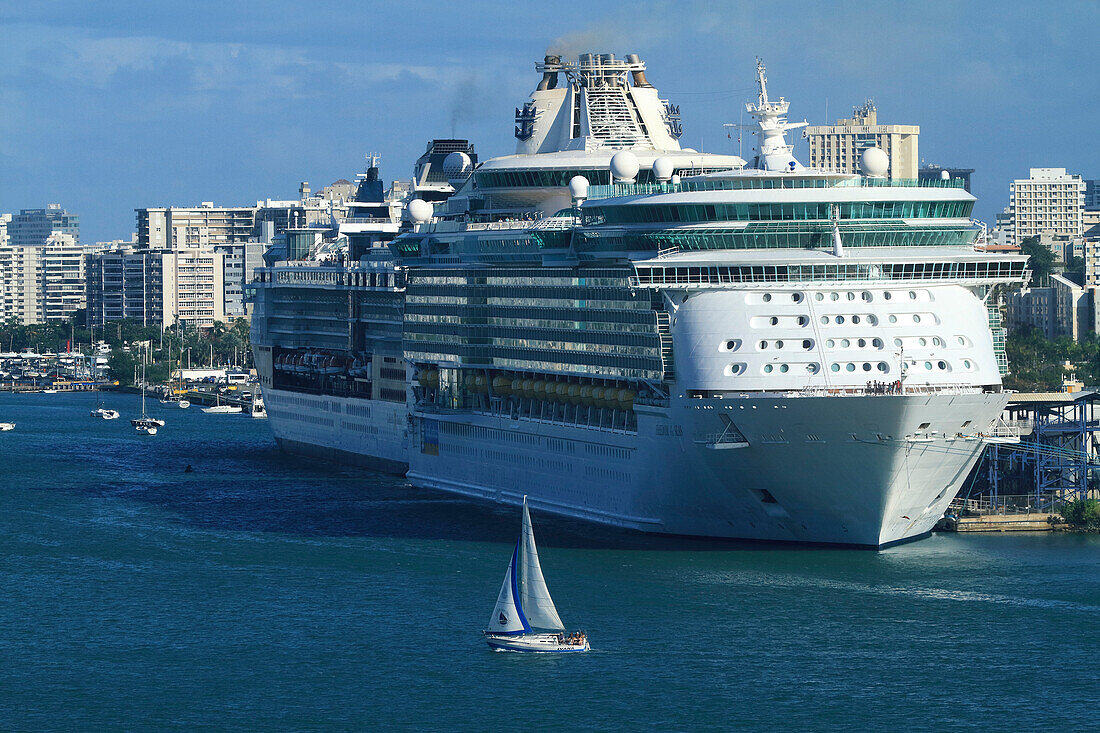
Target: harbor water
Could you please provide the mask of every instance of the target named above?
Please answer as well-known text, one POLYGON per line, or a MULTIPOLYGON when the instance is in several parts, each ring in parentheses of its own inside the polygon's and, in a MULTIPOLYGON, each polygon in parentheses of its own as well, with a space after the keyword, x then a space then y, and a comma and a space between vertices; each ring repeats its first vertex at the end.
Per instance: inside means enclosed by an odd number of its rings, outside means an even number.
POLYGON ((140 411, 136 395, 108 395, 105 404, 123 412, 119 421, 93 421, 94 394, 0 394, 0 420, 18 424, 0 440, 0 730, 241 730, 770 729, 809 730, 1033 727, 1078 730, 1096 727, 1100 649, 1100 537, 1069 534, 1006 536, 941 535, 881 552, 800 548, 639 536, 533 513, 543 569, 566 626, 588 630, 593 652, 567 656, 492 653, 481 639, 519 528, 519 511, 417 490, 395 477, 284 456, 276 449, 265 421, 150 403, 149 412, 168 421, 157 436, 137 436, 127 422, 140 411))

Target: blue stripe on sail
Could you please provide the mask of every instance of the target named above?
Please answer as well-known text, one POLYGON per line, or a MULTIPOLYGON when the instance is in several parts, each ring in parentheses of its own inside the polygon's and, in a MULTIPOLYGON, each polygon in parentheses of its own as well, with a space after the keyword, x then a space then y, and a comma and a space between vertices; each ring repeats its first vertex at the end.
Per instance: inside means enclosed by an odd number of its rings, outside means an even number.
POLYGON ((525 632, 529 632, 532 630, 524 613, 518 587, 518 552, 522 536, 517 542, 514 551, 511 566, 511 577, 513 600, 513 604, 516 609, 525 632))

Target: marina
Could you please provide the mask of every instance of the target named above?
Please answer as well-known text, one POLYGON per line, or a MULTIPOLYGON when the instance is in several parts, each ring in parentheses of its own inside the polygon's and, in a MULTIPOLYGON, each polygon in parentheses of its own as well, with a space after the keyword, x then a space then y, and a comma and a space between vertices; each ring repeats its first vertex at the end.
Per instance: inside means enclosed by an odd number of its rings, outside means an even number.
MULTIPOLYGON (((19 425, 0 439, 0 579, 8 599, 0 608, 3 689, 18 689, 20 704, 5 707, 5 728, 50 728, 61 709, 72 728, 173 727, 235 729, 280 728, 435 728, 444 709, 454 730, 498 729, 514 724, 515 712, 487 702, 521 675, 531 687, 555 691, 525 700, 528 718, 555 728, 614 727, 617 721, 641 721, 666 728, 849 729, 1012 726, 1023 717, 1072 730, 1094 713, 1092 672, 1100 641, 1089 625, 1100 610, 1100 535, 948 535, 872 553, 649 537, 535 512, 540 550, 557 605, 591 634, 594 650, 578 656, 492 654, 479 632, 517 536, 518 510, 415 488, 399 477, 287 456, 277 449, 264 422, 174 409, 162 433, 149 442, 123 427, 87 418, 89 395, 0 395, 0 414, 19 425), (424 640, 430 643, 384 644, 385 639, 424 640), (689 618, 691 633, 670 633, 689 618), (431 609, 430 635, 420 609, 431 609)), ((138 395, 117 394, 111 403, 127 420, 140 412, 138 395)))

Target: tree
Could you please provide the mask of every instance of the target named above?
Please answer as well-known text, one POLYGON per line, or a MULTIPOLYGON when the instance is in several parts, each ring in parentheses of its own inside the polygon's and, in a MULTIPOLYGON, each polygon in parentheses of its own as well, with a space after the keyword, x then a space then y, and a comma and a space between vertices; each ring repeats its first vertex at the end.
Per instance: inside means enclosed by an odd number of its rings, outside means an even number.
POLYGON ((1033 274, 1032 284, 1036 286, 1046 286, 1048 282, 1055 256, 1049 249, 1041 244, 1038 237, 1025 237, 1021 242, 1021 252, 1029 257, 1029 266, 1033 274))
POLYGON ((112 351, 108 361, 108 367, 113 378, 117 380, 124 385, 129 385, 133 383, 133 377, 135 360, 130 353, 120 348, 114 348, 112 351))

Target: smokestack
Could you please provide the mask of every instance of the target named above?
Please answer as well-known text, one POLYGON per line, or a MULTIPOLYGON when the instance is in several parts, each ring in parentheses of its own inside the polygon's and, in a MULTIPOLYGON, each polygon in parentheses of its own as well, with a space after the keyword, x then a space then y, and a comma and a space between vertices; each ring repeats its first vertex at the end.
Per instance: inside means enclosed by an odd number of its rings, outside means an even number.
MULTIPOLYGON (((537 87, 537 91, 542 91, 556 88, 558 80, 558 71, 544 71, 543 77, 537 87)), ((560 56, 552 55, 546 55, 543 62, 547 65, 558 65, 561 61, 560 56)))
MULTIPOLYGON (((634 85, 638 87, 652 88, 652 84, 649 83, 645 75, 644 69, 631 71, 634 85)), ((631 64, 641 63, 640 57, 636 54, 630 54, 626 56, 626 61, 631 64)))

